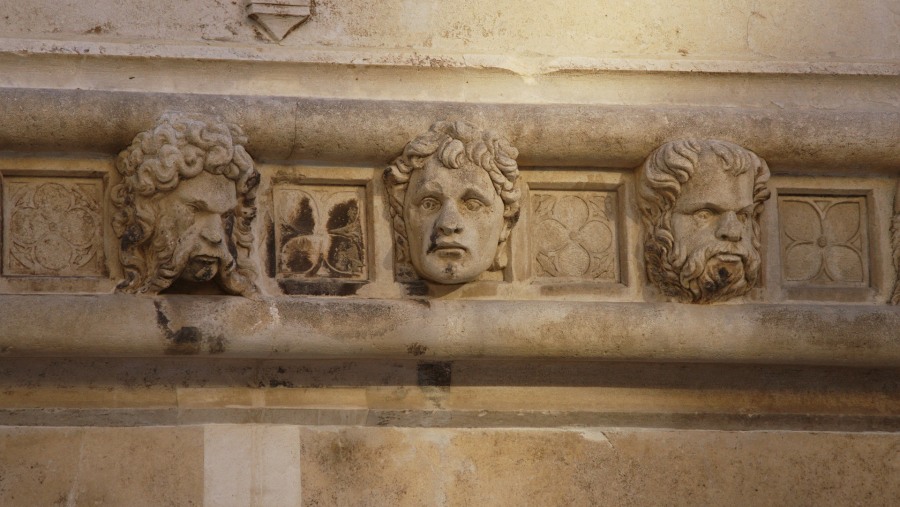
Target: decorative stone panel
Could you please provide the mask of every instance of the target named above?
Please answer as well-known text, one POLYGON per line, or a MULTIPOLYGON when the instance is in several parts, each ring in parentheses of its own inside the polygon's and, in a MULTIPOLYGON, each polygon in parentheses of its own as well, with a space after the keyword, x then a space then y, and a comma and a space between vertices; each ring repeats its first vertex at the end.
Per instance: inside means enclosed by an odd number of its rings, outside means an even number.
POLYGON ((76 277, 99 277, 104 275, 105 265, 103 243, 103 181, 98 178, 22 177, 5 177, 3 188, 4 221, 7 225, 3 229, 3 276, 76 277))
POLYGON ((275 229, 275 252, 276 272, 278 277, 317 281, 337 280, 364 281, 368 279, 365 190, 362 186, 318 185, 314 186, 279 186, 274 189, 275 229))
POLYGON ((532 212, 533 270, 536 278, 561 280, 566 279, 612 282, 620 282, 617 231, 617 200, 614 192, 570 191, 543 191, 533 191, 531 196, 532 212))
POLYGON ((813 177, 780 175, 772 179, 773 197, 767 204, 765 215, 764 238, 767 300, 774 302, 783 300, 886 303, 890 298, 893 284, 891 258, 889 254, 892 200, 895 180, 885 177, 852 178, 822 175, 813 177))
POLYGON ((861 196, 813 196, 781 195, 778 201, 780 220, 781 260, 783 281, 787 284, 811 286, 836 286, 853 287, 868 286, 870 268, 866 198, 861 196))

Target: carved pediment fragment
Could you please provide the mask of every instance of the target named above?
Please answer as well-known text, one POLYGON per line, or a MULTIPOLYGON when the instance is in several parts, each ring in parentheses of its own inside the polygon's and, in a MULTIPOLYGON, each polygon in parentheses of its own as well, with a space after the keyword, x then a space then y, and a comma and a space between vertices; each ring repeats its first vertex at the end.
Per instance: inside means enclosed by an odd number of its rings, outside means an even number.
POLYGON ((265 29, 265 30, 273 40, 280 41, 290 32, 309 18, 310 14, 310 0, 266 0, 264 1, 250 1, 247 5, 247 15, 265 29))

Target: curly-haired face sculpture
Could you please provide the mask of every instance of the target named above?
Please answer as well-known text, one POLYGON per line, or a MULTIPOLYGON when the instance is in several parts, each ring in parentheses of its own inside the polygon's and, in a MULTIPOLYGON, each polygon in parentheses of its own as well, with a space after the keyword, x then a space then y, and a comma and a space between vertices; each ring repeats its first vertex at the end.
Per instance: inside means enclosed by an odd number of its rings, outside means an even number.
POLYGON ((410 264, 420 278, 443 284, 458 284, 474 280, 487 270, 502 269, 506 264, 505 243, 519 215, 520 192, 516 184, 519 172, 515 159, 519 153, 506 140, 493 132, 480 130, 468 123, 442 121, 432 125, 429 131, 412 140, 384 174, 393 216, 398 275, 404 278, 403 266, 410 264))
POLYGON ((113 221, 114 231, 120 239, 120 256, 126 277, 117 289, 125 292, 156 294, 180 279, 190 282, 209 282, 215 280, 224 291, 231 294, 250 295, 256 292, 255 273, 248 261, 253 239, 251 225, 256 213, 255 196, 259 175, 244 147, 246 137, 237 125, 169 115, 163 117, 155 127, 137 135, 131 145, 118 155, 117 168, 123 181, 113 189, 113 203, 119 209, 113 221))
POLYGON ((645 258, 648 278, 666 294, 684 302, 709 303, 744 295, 756 285, 760 268, 760 241, 759 218, 765 200, 770 196, 766 184, 770 175, 766 163, 752 152, 728 142, 712 140, 668 142, 650 155, 641 168, 639 187, 640 204, 645 228, 645 258))

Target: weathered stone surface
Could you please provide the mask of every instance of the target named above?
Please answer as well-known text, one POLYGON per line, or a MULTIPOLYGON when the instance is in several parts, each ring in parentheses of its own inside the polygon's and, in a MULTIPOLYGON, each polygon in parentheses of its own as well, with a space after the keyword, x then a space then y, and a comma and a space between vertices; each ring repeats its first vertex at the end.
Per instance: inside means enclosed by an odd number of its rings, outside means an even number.
MULTIPOLYGON (((319 1, 309 22, 281 43, 291 46, 365 50, 404 49, 404 58, 395 61, 441 65, 440 56, 459 54, 541 55, 546 59, 572 56, 617 59, 663 58, 673 60, 730 60, 807 62, 890 61, 898 59, 895 4, 888 0, 874 0, 848 5, 838 0, 790 2, 742 0, 726 4, 708 0, 694 2, 688 11, 677 5, 661 5, 649 0, 607 6, 584 0, 567 4, 537 3, 524 10, 516 0, 504 0, 488 5, 472 0, 450 5, 434 0, 412 4, 397 0, 384 1, 374 5, 357 0, 344 2, 319 1)), ((136 0, 100 2, 91 10, 75 5, 59 5, 51 0, 38 0, 25 5, 12 2, 5 6, 7 15, 0 19, 0 32, 24 38, 47 33, 90 40, 127 39, 191 41, 212 44, 218 42, 263 45, 269 40, 252 24, 246 21, 245 4, 218 1, 186 3, 168 0, 149 6, 136 0), (156 21, 150 26, 133 12, 141 11, 156 21)))
POLYGON ((662 505, 715 504, 768 505, 784 503, 795 505, 842 505, 860 502, 872 505, 890 505, 900 490, 896 435, 874 434, 687 432, 658 430, 636 431, 587 428, 573 431, 483 430, 301 430, 302 466, 304 505, 469 505, 480 503, 495 505, 662 505))
POLYGON ((896 337, 900 316, 891 305, 739 305, 692 307, 676 304, 576 302, 434 300, 426 304, 415 301, 314 298, 277 298, 255 301, 231 297, 168 296, 153 298, 107 296, 0 296, 0 319, 9 327, 0 337, 0 356, 105 356, 216 355, 224 357, 291 358, 416 358, 426 360, 478 358, 571 358, 617 360, 825 364, 898 366, 900 345, 896 337), (49 321, 38 316, 50 312, 56 317, 49 321))
POLYGON ((107 428, 85 429, 57 428, 19 428, 1 427, 0 432, 0 502, 8 505, 203 505, 203 453, 202 428, 107 428))
POLYGON ((619 167, 635 168, 665 139, 730 137, 738 140, 763 158, 789 171, 812 167, 842 173, 855 169, 892 171, 900 161, 900 141, 897 134, 900 112, 889 109, 818 110, 808 107, 777 109, 706 104, 701 109, 684 104, 671 105, 604 103, 599 104, 469 103, 462 102, 397 100, 387 101, 172 93, 0 88, 0 99, 8 105, 0 131, 0 140, 9 149, 28 151, 99 151, 114 155, 165 111, 176 110, 188 113, 214 113, 227 121, 240 123, 252 142, 249 149, 255 157, 272 160, 310 160, 384 164, 401 152, 404 144, 436 119, 464 119, 494 126, 520 150, 519 165, 619 167))
POLYGON ((295 426, 257 425, 211 425, 204 428, 203 438, 204 464, 203 470, 204 482, 203 504, 209 506, 300 506, 302 485, 300 464, 299 428, 295 426))

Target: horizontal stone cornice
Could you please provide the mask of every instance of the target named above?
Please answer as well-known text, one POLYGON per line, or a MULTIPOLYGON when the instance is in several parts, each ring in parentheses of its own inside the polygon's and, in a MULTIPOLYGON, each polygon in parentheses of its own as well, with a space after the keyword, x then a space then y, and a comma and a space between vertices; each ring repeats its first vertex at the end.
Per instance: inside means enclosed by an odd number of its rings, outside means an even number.
POLYGON ((45 89, 0 88, 0 100, 4 113, 0 128, 0 148, 7 151, 96 152, 115 155, 166 111, 211 113, 242 125, 250 138, 250 153, 258 159, 275 161, 300 160, 384 165, 401 151, 405 143, 437 119, 463 119, 493 128, 509 138, 520 151, 519 165, 635 167, 654 149, 665 141, 682 138, 718 138, 735 142, 763 156, 776 171, 786 172, 811 170, 893 172, 900 168, 900 112, 789 109, 772 111, 751 108, 668 106, 633 106, 586 104, 502 104, 401 100, 363 100, 273 96, 210 95, 45 89))
POLYGON ((568 359, 628 361, 805 364, 881 367, 900 367, 900 314, 895 307, 860 305, 730 305, 696 306, 673 304, 599 303, 575 302, 460 300, 403 301, 330 298, 276 298, 254 301, 238 297, 164 296, 153 298, 135 296, 0 295, 0 357, 153 357, 171 355, 260 358, 308 358, 453 360, 458 359, 568 359))

